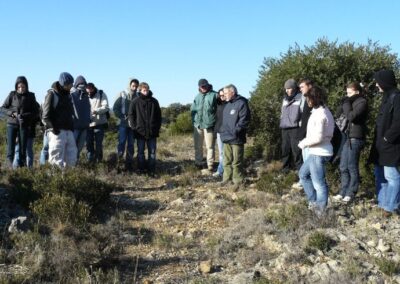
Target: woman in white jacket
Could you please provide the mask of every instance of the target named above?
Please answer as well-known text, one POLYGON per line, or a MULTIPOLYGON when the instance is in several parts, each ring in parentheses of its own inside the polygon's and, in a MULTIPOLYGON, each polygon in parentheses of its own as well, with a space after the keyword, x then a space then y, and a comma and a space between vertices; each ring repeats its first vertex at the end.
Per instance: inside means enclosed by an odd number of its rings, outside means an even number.
POLYGON ((330 159, 333 154, 333 148, 330 141, 333 136, 334 126, 334 119, 329 109, 324 104, 324 92, 320 87, 315 86, 305 95, 308 105, 312 110, 307 126, 307 133, 305 138, 299 142, 300 149, 308 148, 309 152, 309 156, 302 166, 299 172, 300 181, 303 186, 309 202, 309 209, 316 209, 316 213, 322 213, 327 206, 328 196, 328 186, 325 177, 325 165, 330 159))

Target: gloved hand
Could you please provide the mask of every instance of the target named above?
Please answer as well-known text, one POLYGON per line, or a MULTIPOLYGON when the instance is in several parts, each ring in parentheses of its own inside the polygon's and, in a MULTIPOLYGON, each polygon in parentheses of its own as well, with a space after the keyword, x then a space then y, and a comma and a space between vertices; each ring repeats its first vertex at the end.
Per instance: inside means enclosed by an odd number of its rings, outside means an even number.
POLYGON ((18 114, 17 117, 18 122, 19 124, 23 124, 24 122, 24 120, 22 116, 20 115, 22 114, 18 114))

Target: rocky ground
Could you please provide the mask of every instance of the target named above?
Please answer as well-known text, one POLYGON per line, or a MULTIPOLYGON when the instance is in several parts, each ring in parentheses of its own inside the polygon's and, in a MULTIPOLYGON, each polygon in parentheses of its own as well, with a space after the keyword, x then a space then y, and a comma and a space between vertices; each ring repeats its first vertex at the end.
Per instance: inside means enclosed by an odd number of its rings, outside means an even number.
MULTIPOLYGON (((159 154, 165 173, 155 178, 143 176, 119 174, 110 174, 125 190, 112 193, 112 200, 117 209, 119 218, 123 218, 124 222, 120 239, 125 247, 117 265, 121 275, 127 282, 148 283, 282 283, 400 283, 400 224, 398 215, 386 219, 372 201, 362 196, 352 204, 330 203, 328 213, 320 218, 308 210, 302 191, 285 183, 285 178, 274 172, 274 167, 262 161, 252 163, 247 169, 249 176, 245 187, 235 191, 232 187, 220 187, 217 178, 203 175, 191 164, 192 146, 190 137, 184 137, 179 143, 166 141, 159 154), (264 174, 277 175, 266 183, 259 182, 264 174), (269 189, 283 186, 278 191, 269 189)), ((22 214, 19 209, 8 204, 5 190, 0 190, 1 201, 0 218, 2 231, 7 230, 11 219, 22 214)), ((25 268, 8 267, 9 270, 25 268)))

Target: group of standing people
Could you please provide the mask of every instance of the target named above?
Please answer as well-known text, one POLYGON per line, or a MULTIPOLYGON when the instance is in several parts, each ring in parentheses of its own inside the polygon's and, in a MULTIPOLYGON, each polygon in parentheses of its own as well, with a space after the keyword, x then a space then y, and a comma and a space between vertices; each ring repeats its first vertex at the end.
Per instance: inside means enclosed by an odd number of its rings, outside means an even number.
MULTIPOLYGON (((7 163, 9 168, 33 165, 33 138, 35 134, 36 125, 41 122, 44 128, 43 145, 40 157, 40 164, 48 162, 61 168, 75 166, 82 150, 86 144, 87 160, 92 163, 100 162, 103 158, 103 142, 105 130, 107 129, 110 112, 107 95, 92 83, 87 83, 83 76, 78 76, 75 81, 69 72, 64 72, 59 75, 59 80, 53 83, 46 96, 42 107, 37 103, 34 93, 29 92, 27 79, 22 76, 17 78, 14 91, 9 94, 2 107, 2 111, 7 117, 7 163)), ((137 140, 138 146, 138 168, 142 171, 148 170, 152 174, 155 169, 155 159, 156 141, 161 125, 161 110, 157 101, 152 95, 149 85, 144 82, 140 83, 135 79, 131 79, 128 90, 121 92, 113 108, 120 121, 119 132, 118 155, 122 160, 125 150, 125 145, 128 141, 126 163, 132 169, 133 144, 134 136, 137 140), (146 166, 144 151, 146 143, 149 151, 149 160, 146 166)))
MULTIPOLYGON (((360 82, 353 82, 347 85, 346 96, 341 102, 334 117, 326 104, 326 95, 323 89, 315 85, 311 79, 302 79, 298 88, 296 80, 290 79, 284 83, 285 93, 281 110, 280 126, 282 134, 282 161, 284 174, 293 169, 298 173, 300 182, 293 186, 303 188, 309 203, 309 208, 320 214, 327 208, 329 191, 325 176, 327 162, 332 161, 334 154, 340 157, 339 167, 341 184, 339 193, 333 196, 333 200, 347 203, 353 200, 359 188, 360 181, 359 166, 360 154, 366 143, 368 110, 368 104, 360 82), (333 145, 335 131, 340 134, 339 145, 333 145)), ((385 216, 389 216, 399 209, 400 197, 400 174, 399 170, 400 160, 400 92, 397 88, 396 79, 393 70, 382 70, 374 74, 376 86, 383 95, 382 101, 377 117, 369 161, 374 164, 378 207, 382 208, 385 216)))
POLYGON ((206 166, 206 173, 215 176, 222 176, 222 180, 221 185, 227 185, 232 183, 236 187, 243 185, 244 179, 244 145, 246 142, 246 135, 251 116, 248 104, 247 99, 239 95, 236 87, 232 84, 228 85, 216 92, 206 79, 200 79, 198 83, 198 88, 199 92, 195 98, 191 108, 195 154, 195 165, 201 169, 206 166), (217 140, 219 155, 219 165, 214 173, 215 145, 215 140, 217 140), (205 165, 203 159, 203 144, 205 144, 207 154, 205 165))

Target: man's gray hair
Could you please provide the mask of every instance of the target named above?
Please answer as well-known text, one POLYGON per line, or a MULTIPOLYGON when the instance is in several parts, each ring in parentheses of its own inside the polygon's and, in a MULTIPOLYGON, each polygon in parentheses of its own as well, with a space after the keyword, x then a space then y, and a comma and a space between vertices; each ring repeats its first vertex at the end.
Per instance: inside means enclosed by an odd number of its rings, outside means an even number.
POLYGON ((235 96, 236 95, 238 94, 236 86, 232 84, 230 84, 226 86, 225 85, 224 89, 228 89, 228 90, 233 92, 235 96))

